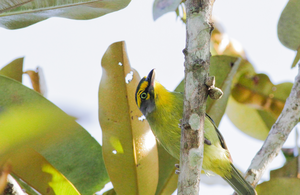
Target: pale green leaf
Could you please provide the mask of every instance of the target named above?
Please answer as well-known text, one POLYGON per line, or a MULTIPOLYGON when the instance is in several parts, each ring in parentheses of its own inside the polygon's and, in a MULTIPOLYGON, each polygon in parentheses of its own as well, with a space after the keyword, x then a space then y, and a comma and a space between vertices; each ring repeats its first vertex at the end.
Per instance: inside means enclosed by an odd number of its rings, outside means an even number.
POLYGON ((49 0, 35 0, 25 4, 16 8, 0 14, 0 27, 11 29, 16 29, 26 27, 33 24, 52 17, 60 17, 72 19, 78 19, 83 20, 96 18, 112 12, 117 11, 124 8, 129 4, 130 0, 69 0, 71 1, 59 0, 55 1, 49 0))
POLYGON ((279 20, 278 23, 277 29, 278 37, 281 43, 288 48, 294 50, 298 50, 298 49, 300 45, 300 22, 299 17, 300 19, 300 0, 289 0, 286 6, 282 12, 279 20))
POLYGON ((176 10, 181 2, 181 0, 155 0, 153 4, 153 19, 155 20, 159 18, 161 16, 169 12, 172 12, 176 10))
POLYGON ((0 3, 0 13, 7 11, 14 8, 18 7, 34 0, 1 0, 0 3))

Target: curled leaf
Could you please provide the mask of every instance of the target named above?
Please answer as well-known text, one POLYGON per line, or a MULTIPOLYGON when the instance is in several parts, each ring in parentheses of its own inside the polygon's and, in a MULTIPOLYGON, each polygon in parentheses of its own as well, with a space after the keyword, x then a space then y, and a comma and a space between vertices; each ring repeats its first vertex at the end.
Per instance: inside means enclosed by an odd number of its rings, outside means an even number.
POLYGON ((42 94, 44 96, 46 96, 47 91, 46 84, 42 68, 41 67, 37 67, 35 71, 31 70, 28 70, 23 73, 27 74, 29 76, 32 84, 33 89, 38 92, 42 94))

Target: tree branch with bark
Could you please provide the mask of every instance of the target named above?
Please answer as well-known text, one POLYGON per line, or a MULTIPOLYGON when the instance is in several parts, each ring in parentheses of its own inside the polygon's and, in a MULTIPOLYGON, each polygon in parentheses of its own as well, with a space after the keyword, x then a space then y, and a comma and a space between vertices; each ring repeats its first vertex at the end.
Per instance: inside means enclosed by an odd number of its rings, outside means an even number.
MULTIPOLYGON (((286 101, 283 109, 280 115, 277 120, 272 127, 267 138, 258 152, 253 159, 246 173, 246 179, 251 185, 255 187, 258 183, 267 168, 273 160, 279 153, 292 130, 299 122, 300 116, 300 60, 298 63, 298 73, 289 96, 286 101)), ((233 194, 236 195, 236 193, 233 194)))
POLYGON ((267 138, 264 143, 262 147, 253 159, 247 171, 246 175, 246 179, 252 186, 256 186, 265 171, 267 167, 279 153, 283 145, 284 144, 293 128, 296 126, 299 121, 300 117, 300 60, 298 63, 298 73, 296 77, 290 94, 285 103, 285 105, 280 115, 277 120, 272 127, 267 138))
POLYGON ((210 41, 213 28, 211 21, 212 11, 214 0, 187 0, 185 3, 187 12, 186 31, 186 47, 183 52, 185 56, 185 88, 184 111, 181 130, 181 143, 180 166, 180 173, 178 181, 178 194, 190 195, 199 194, 199 189, 200 177, 202 166, 204 142, 204 122, 206 106, 206 101, 208 93, 207 87, 205 84, 209 77, 208 77, 210 61, 210 41))

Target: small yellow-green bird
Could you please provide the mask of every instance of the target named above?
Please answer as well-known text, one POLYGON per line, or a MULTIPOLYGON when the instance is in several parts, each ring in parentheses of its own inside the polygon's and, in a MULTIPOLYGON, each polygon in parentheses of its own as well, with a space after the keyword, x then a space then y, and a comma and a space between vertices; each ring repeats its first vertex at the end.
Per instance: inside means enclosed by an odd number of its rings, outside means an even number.
MULTIPOLYGON (((147 77, 142 78, 137 87, 135 98, 137 105, 147 120, 156 138, 167 151, 178 160, 180 159, 180 148, 181 130, 178 124, 179 124, 183 114, 183 94, 166 90, 160 83, 155 80, 155 71, 153 68, 147 77)), ((239 195, 255 195, 256 193, 252 186, 248 183, 234 166, 233 166, 230 154, 223 138, 212 119, 207 115, 206 115, 204 127, 204 132, 205 140, 208 140, 204 147, 204 155, 202 168, 206 171, 211 171, 219 175, 229 183, 239 195)))

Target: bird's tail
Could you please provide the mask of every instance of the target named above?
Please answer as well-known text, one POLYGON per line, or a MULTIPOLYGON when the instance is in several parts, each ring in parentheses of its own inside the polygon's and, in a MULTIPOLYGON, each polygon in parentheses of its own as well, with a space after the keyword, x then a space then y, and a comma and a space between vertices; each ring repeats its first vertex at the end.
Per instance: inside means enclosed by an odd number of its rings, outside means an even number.
POLYGON ((235 167, 231 164, 232 170, 231 169, 231 174, 227 176, 223 177, 239 195, 257 195, 256 191, 254 189, 244 178, 235 167))

